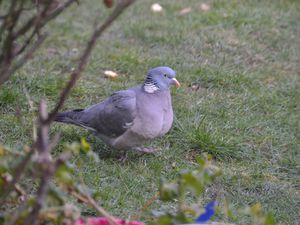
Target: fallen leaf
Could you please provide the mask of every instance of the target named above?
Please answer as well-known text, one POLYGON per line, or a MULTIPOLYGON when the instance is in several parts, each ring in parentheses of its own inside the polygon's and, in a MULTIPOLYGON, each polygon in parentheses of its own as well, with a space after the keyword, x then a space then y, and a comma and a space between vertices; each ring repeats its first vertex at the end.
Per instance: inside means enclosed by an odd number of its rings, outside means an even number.
POLYGON ((205 11, 209 11, 210 9, 210 5, 205 3, 201 3, 200 8, 200 10, 205 11))
POLYGON ((153 3, 155 4, 152 4, 151 9, 153 12, 162 12, 163 9, 161 5, 157 3, 153 3))
POLYGON ((118 74, 116 72, 108 70, 106 70, 105 72, 104 70, 105 77, 113 80, 117 78, 118 76, 118 74))
POLYGON ((176 162, 174 162, 176 161, 172 162, 172 168, 175 168, 176 166, 176 162))
POLYGON ((114 2, 112 1, 114 0, 103 0, 103 2, 107 8, 111 8, 112 7, 114 2))
POLYGON ((179 15, 184 15, 190 13, 192 9, 190 8, 192 7, 188 7, 186 8, 182 8, 184 9, 180 10, 179 15))
POLYGON ((56 48, 52 48, 51 47, 47 48, 47 53, 51 55, 59 54, 59 52, 56 48))
POLYGON ((6 153, 6 152, 3 146, 0 145, 0 156, 4 156, 6 153))

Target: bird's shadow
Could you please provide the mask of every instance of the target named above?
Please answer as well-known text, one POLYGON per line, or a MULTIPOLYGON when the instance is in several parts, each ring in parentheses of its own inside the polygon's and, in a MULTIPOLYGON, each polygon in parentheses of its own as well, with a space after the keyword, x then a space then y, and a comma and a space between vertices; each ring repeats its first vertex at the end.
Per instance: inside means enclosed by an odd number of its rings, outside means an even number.
POLYGON ((116 150, 110 147, 105 144, 100 140, 98 138, 91 135, 87 137, 87 142, 90 143, 91 146, 93 151, 99 156, 99 158, 104 160, 106 159, 110 159, 122 162, 129 161, 135 161, 139 158, 145 155, 146 154, 142 154, 133 150, 129 150, 125 151, 116 150))
MULTIPOLYGON (((90 145, 93 151, 98 155, 100 159, 116 158, 120 157, 120 152, 113 149, 103 143, 100 139, 96 137, 92 134, 88 132, 85 132, 80 129, 73 129, 76 127, 66 127, 66 125, 62 131, 59 127, 59 125, 55 125, 51 133, 57 133, 59 134, 61 143, 65 143, 80 142, 82 138, 85 138, 86 140, 90 145)), ((57 151, 57 153, 62 151, 64 144, 58 146, 57 151)))
MULTIPOLYGON (((59 133, 60 135, 60 140, 64 143, 81 142, 79 141, 83 138, 87 139, 86 140, 90 145, 93 151, 98 155, 99 159, 105 160, 106 159, 110 159, 120 161, 124 160, 120 160, 125 157, 127 159, 125 161, 129 160, 129 161, 137 159, 145 155, 139 153, 135 151, 124 151, 116 150, 108 146, 98 138, 91 133, 88 132, 86 133, 80 129, 74 129, 74 127, 65 127, 63 131, 59 130, 58 129, 58 125, 55 125, 53 131, 52 129, 52 133, 59 133)), ((61 150, 62 146, 61 145, 56 153, 63 151, 61 150)), ((147 143, 146 146, 148 146, 147 143)))
POLYGON ((98 155, 100 159, 118 159, 122 156, 123 152, 122 152, 115 150, 108 146, 99 139, 91 134, 89 134, 86 138, 87 142, 91 145, 93 151, 98 155))

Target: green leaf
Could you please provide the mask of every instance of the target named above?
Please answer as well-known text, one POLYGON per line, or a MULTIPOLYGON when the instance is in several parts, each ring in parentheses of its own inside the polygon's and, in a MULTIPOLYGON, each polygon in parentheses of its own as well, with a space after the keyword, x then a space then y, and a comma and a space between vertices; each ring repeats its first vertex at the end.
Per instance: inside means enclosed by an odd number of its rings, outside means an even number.
POLYGON ((92 192, 92 197, 95 199, 100 199, 98 198, 102 197, 102 193, 99 191, 94 190, 93 194, 92 192))
POLYGON ((81 146, 80 147, 79 143, 75 142, 71 143, 67 143, 65 146, 65 150, 67 150, 71 151, 75 154, 78 154, 80 152, 81 146))
POLYGON ((165 183, 163 179, 161 179, 160 184, 159 190, 160 194, 160 199, 164 201, 168 201, 172 200, 177 197, 178 197, 179 190, 178 189, 178 184, 176 183, 165 183))
POLYGON ((87 156, 91 159, 96 163, 99 163, 100 162, 99 155, 96 153, 92 151, 89 151, 87 154, 87 156))
POLYGON ((181 223, 191 223, 194 221, 190 218, 188 218, 184 212, 178 212, 176 216, 174 218, 176 222, 176 224, 180 222, 181 223))
POLYGON ((84 153, 86 153, 90 151, 91 150, 91 146, 90 145, 85 139, 86 138, 81 138, 81 143, 80 141, 81 146, 80 146, 84 153))
POLYGON ((196 159, 196 160, 200 167, 200 169, 204 167, 206 163, 205 159, 202 158, 197 156, 196 159))
POLYGON ((5 148, 1 145, 0 146, 0 157, 4 156, 6 153, 6 152, 5 148))
POLYGON ((258 203, 254 204, 252 207, 251 205, 250 211, 251 209, 251 214, 257 216, 259 216, 260 215, 262 211, 262 207, 260 203, 258 203))
POLYGON ((54 176, 59 182, 64 184, 67 185, 73 184, 73 183, 72 175, 74 174, 74 169, 69 165, 71 164, 64 164, 59 167, 54 176))
POLYGON ((64 205, 65 202, 63 197, 64 195, 64 193, 54 185, 52 184, 48 185, 50 186, 49 188, 48 197, 52 198, 52 200, 56 200, 59 204, 60 205, 64 205))
POLYGON ((196 195, 197 195, 201 194, 204 190, 204 187, 201 181, 201 180, 198 179, 197 176, 191 173, 184 173, 186 174, 182 174, 183 184, 187 187, 193 190, 196 195))
POLYGON ((80 184, 76 185, 75 187, 79 193, 83 194, 84 195, 91 196, 95 195, 96 196, 100 196, 101 194, 101 193, 94 189, 88 187, 88 186, 80 184))
POLYGON ((276 225, 275 218, 274 220, 273 214, 269 213, 266 215, 265 221, 265 225, 276 225))
POLYGON ((172 219, 173 220, 172 216, 167 214, 167 215, 160 216, 155 222, 154 224, 157 225, 173 225, 172 219))

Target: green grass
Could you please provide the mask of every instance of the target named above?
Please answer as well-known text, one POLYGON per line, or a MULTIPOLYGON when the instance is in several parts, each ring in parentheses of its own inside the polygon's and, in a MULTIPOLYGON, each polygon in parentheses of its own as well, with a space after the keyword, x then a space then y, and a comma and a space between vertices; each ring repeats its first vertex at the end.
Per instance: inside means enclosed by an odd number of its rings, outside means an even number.
MULTIPOLYGON (((204 152, 208 152, 216 156, 216 164, 223 169, 224 174, 207 192, 203 197, 203 202, 207 201, 213 194, 217 193, 228 198, 235 208, 260 201, 266 210, 273 212, 279 224, 295 224, 299 223, 300 185, 300 134, 300 81, 300 2, 295 0, 261 1, 228 1, 216 0, 210 1, 211 9, 207 12, 202 12, 197 9, 199 2, 195 0, 185 1, 166 0, 161 2, 165 12, 154 15, 150 10, 151 0, 136 2, 105 34, 94 51, 88 66, 80 81, 63 108, 68 109, 85 107, 102 100, 116 90, 124 89, 142 82, 148 69, 160 65, 167 65, 175 69, 182 84, 182 88, 173 91, 173 104, 176 117, 171 132, 150 145, 163 150, 158 156, 148 156, 138 157, 132 153, 125 164, 120 163, 108 153, 103 143, 84 130, 70 126, 54 125, 52 133, 61 132, 63 142, 78 141, 83 135, 92 143, 94 151, 100 154, 100 163, 86 162, 81 171, 87 184, 102 192, 102 199, 98 202, 114 215, 125 217, 133 216, 156 193, 160 176, 173 179, 181 169, 194 167, 194 158, 204 152), (105 79, 102 72, 107 69, 116 70, 120 75, 118 80, 112 81, 105 79), (192 7, 192 13, 179 17, 178 12, 185 7, 192 7)), ((77 51, 82 52, 85 42, 91 33, 94 16, 98 15, 99 20, 108 14, 99 1, 92 0, 73 8, 50 24, 51 36, 33 59, 0 88, 0 142, 16 148, 24 143, 31 143, 33 114, 30 110, 24 90, 28 92, 36 107, 43 97, 52 108, 78 56, 77 51), (17 112, 21 112, 23 118, 19 118, 17 112)), ((141 218, 148 222, 151 217, 151 210, 163 209, 161 202, 155 201, 141 218)), ((240 217, 240 225, 246 222, 248 218, 240 217)), ((95 214, 93 210, 85 209, 86 214, 95 214)), ((56 151, 62 148, 62 143, 56 151)))

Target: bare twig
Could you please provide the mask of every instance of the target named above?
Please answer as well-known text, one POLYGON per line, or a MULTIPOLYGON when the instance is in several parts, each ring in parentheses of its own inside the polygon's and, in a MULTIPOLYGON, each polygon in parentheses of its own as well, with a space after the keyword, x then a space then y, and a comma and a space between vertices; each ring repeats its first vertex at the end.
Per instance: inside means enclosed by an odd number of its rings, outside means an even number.
MULTIPOLYGON (((85 203, 91 206, 101 215, 107 218, 108 222, 112 225, 114 225, 116 224, 114 220, 114 217, 112 216, 101 207, 97 205, 96 201, 89 195, 83 194, 85 199, 86 199, 85 203)), ((86 185, 82 176, 82 173, 80 173, 80 178, 82 185, 84 185, 87 189, 87 185, 86 185)))
MULTIPOLYGON (((50 1, 50 2, 46 4, 43 10, 38 10, 39 12, 31 17, 23 26, 19 28, 19 30, 15 32, 14 37, 17 38, 21 37, 23 35, 32 28, 36 28, 34 30, 38 29, 38 28, 45 16, 49 8, 51 3, 53 0, 50 1)), ((33 35, 29 36, 32 38, 33 35)), ((25 43, 27 42, 29 41, 25 41, 25 43)), ((36 32, 32 33, 35 34, 36 32)))
POLYGON ((70 192, 74 197, 86 204, 91 206, 93 208, 101 215, 105 217, 111 225, 117 225, 117 223, 115 221, 113 216, 112 216, 101 207, 97 205, 97 204, 94 199, 89 196, 82 193, 78 193, 78 192, 74 190, 70 192))
POLYGON ((27 23, 22 26, 15 34, 14 36, 17 38, 22 36, 34 26, 34 28, 29 37, 25 40, 23 46, 18 50, 17 55, 21 53, 22 53, 32 40, 35 35, 38 34, 40 29, 44 26, 51 20, 53 19, 61 13, 68 7, 77 0, 69 0, 62 5, 55 9, 53 12, 49 13, 49 7, 50 7, 53 0, 47 4, 44 9, 39 14, 35 15, 27 21, 27 23))
POLYGON ((105 217, 111 225, 117 225, 117 224, 114 220, 114 218, 101 207, 97 205, 97 204, 94 199, 93 200, 90 196, 86 196, 88 201, 87 203, 91 205, 94 209, 96 209, 98 213, 105 217))
POLYGON ((40 184, 36 196, 35 203, 31 211, 25 220, 23 225, 29 225, 33 224, 34 225, 37 223, 36 219, 39 212, 45 203, 46 197, 48 192, 49 184, 51 178, 55 171, 54 170, 50 154, 49 143, 49 126, 43 122, 48 119, 48 114, 47 110, 46 103, 42 100, 40 104, 39 111, 39 115, 38 124, 39 122, 38 131, 38 135, 36 145, 39 156, 38 160, 41 167, 42 174, 40 178, 40 184))
POLYGON ((42 172, 40 179, 40 184, 36 196, 36 201, 30 213, 24 222, 24 225, 36 224, 37 222, 36 218, 38 217, 39 212, 42 208, 46 198, 48 191, 49 187, 49 183, 52 177, 59 167, 61 165, 71 157, 72 153, 68 152, 62 153, 55 162, 51 159, 50 150, 51 152, 51 147, 55 147, 54 142, 50 143, 49 140, 49 126, 46 122, 48 118, 48 114, 47 110, 46 103, 42 100, 39 107, 38 132, 36 146, 39 156, 38 162, 40 165, 42 172))
POLYGON ((110 26, 113 21, 129 6, 136 0, 121 0, 116 7, 112 13, 105 21, 102 25, 97 28, 96 28, 87 45, 81 57, 80 57, 78 66, 72 74, 70 79, 66 86, 61 93, 60 97, 55 107, 51 112, 47 121, 49 123, 50 123, 54 120, 56 115, 59 110, 63 105, 72 88, 73 88, 80 76, 82 72, 85 68, 90 55, 95 45, 97 40, 101 35, 106 28, 110 26))
POLYGON ((12 0, 10 4, 10 6, 8 12, 4 17, 3 15, 4 20, 2 24, 1 23, 0 32, 0 41, 1 39, 2 33, 3 33, 8 23, 9 17, 13 12, 17 4, 17 0, 12 0))
POLYGON ((7 14, 4 23, 3 21, 3 26, 0 31, 1 31, 1 37, 3 32, 6 29, 8 33, 5 40, 3 42, 2 51, 0 57, 0 63, 2 60, 3 66, 9 66, 11 65, 14 47, 13 45, 14 37, 14 33, 13 31, 16 26, 22 10, 23 1, 21 1, 21 4, 19 8, 15 9, 18 5, 18 1, 17 0, 13 0, 10 7, 8 14, 7 14), (3 31, 2 28, 4 29, 3 31))
MULTIPOLYGON (((35 110, 34 103, 31 98, 29 94, 27 89, 26 88, 24 84, 23 89, 23 91, 25 94, 29 107, 29 110, 32 114, 35 110)), ((37 129, 36 125, 37 125, 33 119, 32 130, 32 138, 35 143, 37 139, 37 129)))
MULTIPOLYGON (((31 58, 34 53, 41 45, 45 40, 48 35, 46 32, 45 34, 41 35, 35 43, 22 57, 22 58, 17 61, 12 67, 9 71, 9 75, 14 73, 15 71, 21 67, 31 58)), ((0 84, 1 82, 1 76, 0 78, 0 84)))
POLYGON ((57 159, 54 164, 54 171, 56 172, 59 167, 60 166, 64 163, 71 158, 72 154, 72 152, 70 151, 66 152, 65 152, 60 155, 57 159))
POLYGON ((27 206, 26 202, 22 202, 12 215, 9 222, 6 224, 11 225, 15 225, 20 215, 27 207, 27 206))
POLYGON ((46 36, 40 37, 39 33, 41 28, 45 26, 49 21, 53 19, 61 13, 73 3, 77 0, 69 0, 65 2, 54 10, 49 10, 51 9, 51 5, 54 0, 50 0, 45 4, 44 8, 34 15, 22 26, 18 30, 14 32, 14 29, 20 17, 21 12, 23 11, 23 7, 24 1, 13 0, 8 11, 7 15, 5 15, 4 20, 0 28, 0 40, 2 37, 2 35, 6 29, 7 33, 3 42, 2 50, 3 50, 0 54, 0 85, 6 81, 7 81, 11 74, 12 74, 29 60, 31 55, 40 47, 41 43, 45 40, 46 36), (26 33, 32 29, 33 29, 29 36, 22 41, 23 44, 17 48, 15 48, 14 44, 16 40, 26 35, 26 33), (25 54, 22 58, 15 63, 16 57, 24 52, 31 44, 33 40, 36 35, 38 36, 38 40, 33 45, 25 54))
POLYGON ((155 195, 152 196, 143 206, 132 218, 134 220, 136 220, 140 218, 141 216, 145 211, 147 209, 158 199, 159 199, 159 192, 156 192, 155 195))
MULTIPOLYGON (((87 45, 85 50, 79 60, 77 68, 71 75, 70 79, 66 86, 61 93, 60 97, 55 107, 49 115, 47 111, 46 103, 42 100, 39 107, 39 113, 37 129, 37 138, 34 144, 38 154, 37 166, 40 170, 39 176, 40 182, 36 194, 35 201, 29 213, 24 220, 23 225, 36 225, 38 221, 38 216, 44 204, 45 204, 51 179, 59 167, 72 157, 72 152, 64 152, 54 161, 51 157, 50 151, 55 145, 58 138, 51 142, 49 139, 49 128, 57 113, 64 103, 71 90, 74 86, 85 68, 90 55, 98 39, 106 28, 110 26, 113 21, 131 4, 136 0, 120 0, 118 4, 110 16, 106 19, 104 23, 96 28, 87 45)), ((0 64, 0 84, 6 80, 12 72, 21 67, 26 62, 45 39, 47 35, 40 36, 38 40, 12 68, 10 68, 13 58, 12 54, 13 48, 13 39, 18 37, 13 34, 12 30, 14 26, 8 31, 8 37, 12 40, 6 39, 7 42, 5 46, 4 59, 0 64)), ((68 0, 67 2, 52 13, 42 16, 43 21, 37 23, 32 21, 30 23, 35 26, 34 32, 38 33, 39 29, 50 20, 56 16, 72 3, 77 0, 68 0)), ((115 225, 114 218, 111 216, 103 209, 97 205, 94 199, 89 196, 79 193, 79 195, 84 202, 94 208, 102 215, 106 217, 110 224, 115 225)), ((21 175, 20 169, 18 169, 14 180, 10 185, 15 185, 21 175)), ((30 26, 25 24, 27 26, 20 29, 16 34, 20 35, 30 29, 30 26)), ((13 222, 20 216, 23 210, 17 210, 17 213, 13 216, 13 222)), ((21 168, 26 166, 28 160, 30 160, 30 154, 24 161, 20 166, 21 168)), ((27 48, 26 41, 23 49, 27 48)), ((17 0, 12 1, 17 2, 17 0)))
POLYGON ((12 190, 13 190, 14 186, 19 180, 21 176, 21 175, 24 171, 24 170, 29 162, 34 151, 31 149, 30 151, 17 167, 14 171, 13 181, 9 182, 7 186, 4 186, 4 190, 1 194, 1 196, 7 196, 8 193, 12 190))
POLYGON ((49 126, 47 125, 45 125, 45 121, 48 119, 48 115, 46 103, 43 99, 40 104, 39 111, 39 116, 38 123, 39 123, 38 130, 38 136, 36 144, 37 149, 40 154, 41 154, 43 160, 45 157, 48 161, 49 156, 50 158, 49 147, 49 126))

